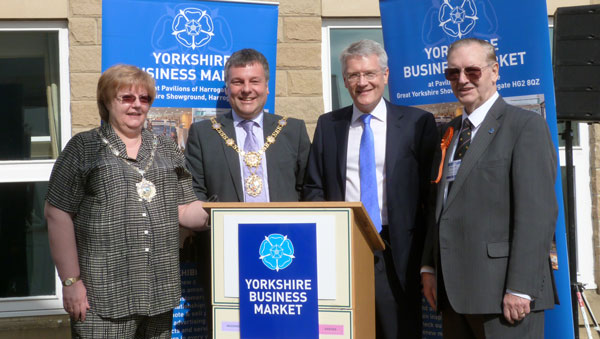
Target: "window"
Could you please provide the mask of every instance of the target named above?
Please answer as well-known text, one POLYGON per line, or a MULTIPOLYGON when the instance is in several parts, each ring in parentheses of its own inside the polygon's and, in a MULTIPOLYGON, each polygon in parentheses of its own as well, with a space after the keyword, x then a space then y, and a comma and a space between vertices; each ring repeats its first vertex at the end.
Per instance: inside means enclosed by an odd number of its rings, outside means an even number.
POLYGON ((43 213, 47 184, 54 161, 70 136, 69 90, 68 75, 68 34, 66 22, 20 21, 0 21, 0 110, 2 117, 0 132, 3 141, 0 145, 0 266, 2 270, 0 277, 0 317, 45 314, 62 312, 61 289, 49 251, 46 222, 43 213))
MULTIPOLYGON (((331 19, 323 20, 322 29, 322 46, 323 86, 325 113, 352 104, 352 100, 344 85, 341 67, 339 57, 343 49, 347 47, 350 43, 363 39, 370 39, 378 42, 383 45, 383 38, 380 19, 356 19, 352 20, 344 19, 331 19)), ((387 85, 383 97, 388 98, 387 85)))

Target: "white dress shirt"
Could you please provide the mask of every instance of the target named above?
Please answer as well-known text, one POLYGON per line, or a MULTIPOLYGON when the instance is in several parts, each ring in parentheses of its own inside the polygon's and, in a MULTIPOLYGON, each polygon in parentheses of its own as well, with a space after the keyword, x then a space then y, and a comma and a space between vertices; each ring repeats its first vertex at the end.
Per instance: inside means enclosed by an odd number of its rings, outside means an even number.
MULTIPOLYGON (((247 133, 241 125, 241 122, 245 120, 238 116, 235 111, 232 110, 232 114, 234 122, 236 137, 236 142, 239 149, 245 151, 244 146, 247 133)), ((252 129, 256 138, 259 149, 263 147, 264 143, 263 118, 264 111, 262 112, 252 120, 259 126, 254 125, 252 129)), ((266 152, 262 157, 261 165, 263 173, 263 190, 265 190, 267 201, 270 201, 269 193, 266 152)), ((240 170, 240 176, 244 194, 244 201, 246 198, 246 193, 244 173, 243 169, 245 165, 242 155, 239 156, 240 170)))
MULTIPOLYGON (((497 90, 493 95, 480 106, 471 113, 462 115, 462 122, 464 122, 467 117, 472 125, 471 134, 471 142, 473 141, 478 130, 490 109, 495 102, 499 96, 497 90)), ((449 159, 453 159, 457 143, 454 143, 449 159)), ((461 127, 463 126, 461 122, 461 127)), ((459 133, 461 132, 457 131, 459 133)))
MULTIPOLYGON (((472 143, 478 130, 486 116, 489 110, 492 106, 499 96, 497 90, 492 96, 470 114, 462 114, 461 129, 463 124, 464 120, 468 118, 472 126, 471 131, 471 143, 472 143)), ((456 138, 454 143, 451 146, 450 153, 446 155, 451 162, 454 158, 454 154, 458 143, 456 138)), ((449 182, 447 180, 444 189, 444 204, 447 198, 448 190, 448 186, 449 182)), ((455 131, 456 136, 460 134, 461 130, 455 131)))
POLYGON ((385 166, 387 118, 387 109, 383 97, 372 112, 364 113, 359 110, 353 104, 353 112, 349 132, 347 146, 346 175, 346 180, 345 201, 354 202, 360 201, 360 187, 359 160, 360 142, 364 127, 363 123, 360 119, 361 114, 371 114, 372 116, 370 123, 374 138, 378 200, 381 216, 382 225, 388 225, 387 206, 387 202, 385 188, 386 177, 385 170, 385 166))

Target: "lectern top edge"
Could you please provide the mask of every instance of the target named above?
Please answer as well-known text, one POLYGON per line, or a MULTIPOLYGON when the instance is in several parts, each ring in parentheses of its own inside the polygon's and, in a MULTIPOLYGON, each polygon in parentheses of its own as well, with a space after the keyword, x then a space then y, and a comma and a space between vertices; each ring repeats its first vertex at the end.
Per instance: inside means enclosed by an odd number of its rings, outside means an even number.
POLYGON ((210 214, 210 210, 214 208, 252 209, 257 208, 284 209, 306 209, 329 208, 348 208, 352 209, 359 229, 367 240, 372 250, 384 250, 385 244, 377 232, 362 203, 358 202, 321 201, 323 202, 282 202, 260 203, 230 202, 206 202, 202 205, 210 214))

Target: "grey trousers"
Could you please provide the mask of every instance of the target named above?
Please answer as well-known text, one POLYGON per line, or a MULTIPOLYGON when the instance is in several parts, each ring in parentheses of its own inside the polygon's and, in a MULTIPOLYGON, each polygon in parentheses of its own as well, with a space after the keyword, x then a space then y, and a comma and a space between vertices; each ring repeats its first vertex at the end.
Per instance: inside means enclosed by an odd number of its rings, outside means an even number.
POLYGON ((99 316, 88 309, 85 322, 77 321, 71 321, 71 330, 73 339, 86 339, 90 338, 99 339, 109 338, 130 339, 171 339, 173 311, 170 311, 153 316, 146 316, 136 315, 120 318, 104 318, 99 316))

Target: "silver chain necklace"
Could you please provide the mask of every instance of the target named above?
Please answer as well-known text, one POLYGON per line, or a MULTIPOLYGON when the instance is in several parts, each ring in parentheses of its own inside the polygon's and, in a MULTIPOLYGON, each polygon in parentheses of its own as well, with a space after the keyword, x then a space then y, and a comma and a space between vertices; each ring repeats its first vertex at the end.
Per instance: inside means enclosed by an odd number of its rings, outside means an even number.
POLYGON ((119 156, 120 152, 110 144, 110 143, 102 134, 98 128, 98 133, 101 138, 102 142, 109 148, 112 154, 123 161, 127 165, 141 175, 141 180, 138 184, 137 182, 136 185, 137 192, 140 198, 148 202, 152 201, 156 194, 156 189, 155 185, 144 177, 150 167, 154 163, 154 158, 158 143, 157 137, 154 134, 153 139, 153 144, 149 161, 143 170, 135 166, 125 159, 119 156))

